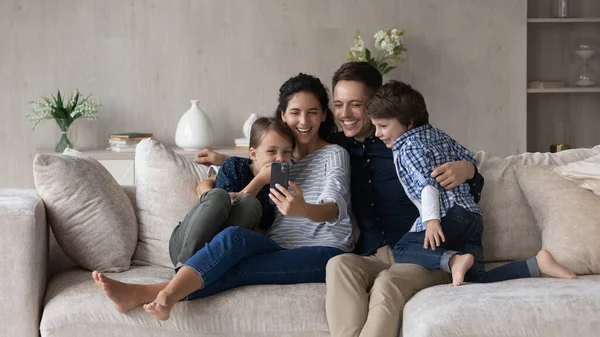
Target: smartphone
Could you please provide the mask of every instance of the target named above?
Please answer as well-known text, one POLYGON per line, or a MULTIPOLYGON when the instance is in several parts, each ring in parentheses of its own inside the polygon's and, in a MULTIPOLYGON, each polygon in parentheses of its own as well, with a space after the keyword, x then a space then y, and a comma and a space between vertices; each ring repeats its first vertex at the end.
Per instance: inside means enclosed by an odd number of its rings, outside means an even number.
POLYGON ((274 185, 278 184, 284 187, 282 188, 288 189, 289 171, 289 164, 280 162, 273 162, 271 165, 271 175, 270 188, 278 189, 274 185))

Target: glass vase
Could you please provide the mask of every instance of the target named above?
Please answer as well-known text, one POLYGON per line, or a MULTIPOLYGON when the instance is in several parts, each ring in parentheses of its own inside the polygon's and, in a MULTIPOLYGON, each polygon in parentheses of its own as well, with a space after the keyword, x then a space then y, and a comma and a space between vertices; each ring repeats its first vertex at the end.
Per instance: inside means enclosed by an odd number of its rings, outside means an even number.
POLYGON ((61 131, 61 137, 57 144, 55 148, 55 152, 60 153, 65 152, 63 151, 67 148, 73 148, 73 146, 69 139, 67 134, 69 126, 70 126, 68 122, 64 119, 57 119, 56 121, 61 131))

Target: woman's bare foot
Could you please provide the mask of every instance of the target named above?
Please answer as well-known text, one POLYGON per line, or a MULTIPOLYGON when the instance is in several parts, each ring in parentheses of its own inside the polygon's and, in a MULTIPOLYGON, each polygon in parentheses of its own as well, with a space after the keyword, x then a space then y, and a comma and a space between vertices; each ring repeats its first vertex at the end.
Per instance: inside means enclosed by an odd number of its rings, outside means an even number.
POLYGON ((97 287, 101 289, 104 293, 113 303, 118 312, 123 313, 141 305, 145 302, 138 290, 138 285, 125 283, 111 279, 99 272, 93 271, 92 276, 96 283, 97 287))
POLYGON ((173 306, 177 302, 171 300, 171 296, 162 291, 158 295, 155 300, 150 303, 144 305, 144 310, 154 316, 159 320, 168 320, 170 316, 170 312, 173 306))
POLYGON ((452 286, 461 286, 464 282, 464 277, 467 271, 473 266, 474 260, 473 255, 469 254, 455 254, 451 259, 450 264, 449 262, 450 269, 452 273, 452 286))
POLYGON ((549 251, 543 248, 536 256, 536 260, 540 270, 542 274, 550 277, 568 279, 574 279, 578 277, 566 268, 557 262, 549 251))

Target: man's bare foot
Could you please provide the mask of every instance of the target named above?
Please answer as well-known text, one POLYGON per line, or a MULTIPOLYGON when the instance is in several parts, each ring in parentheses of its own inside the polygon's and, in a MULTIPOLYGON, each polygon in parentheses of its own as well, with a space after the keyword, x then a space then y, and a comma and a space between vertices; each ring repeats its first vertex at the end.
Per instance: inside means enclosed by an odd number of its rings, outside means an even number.
POLYGON ((171 300, 169 295, 161 291, 153 302, 144 305, 144 310, 154 316, 159 320, 168 320, 170 316, 170 312, 175 302, 171 300))
POLYGON ((96 283, 97 287, 101 289, 104 293, 113 303, 118 312, 124 313, 143 304, 144 300, 135 295, 138 293, 135 284, 129 284, 114 280, 107 277, 103 274, 93 270, 92 276, 96 283))
POLYGON ((574 279, 578 277, 566 268, 557 262, 549 251, 543 248, 536 256, 536 260, 539 267, 540 271, 543 275, 555 278, 574 279))
POLYGON ((464 282, 464 277, 467 271, 473 266, 474 260, 473 255, 469 254, 455 254, 451 259, 449 264, 452 274, 452 286, 461 286, 464 282))

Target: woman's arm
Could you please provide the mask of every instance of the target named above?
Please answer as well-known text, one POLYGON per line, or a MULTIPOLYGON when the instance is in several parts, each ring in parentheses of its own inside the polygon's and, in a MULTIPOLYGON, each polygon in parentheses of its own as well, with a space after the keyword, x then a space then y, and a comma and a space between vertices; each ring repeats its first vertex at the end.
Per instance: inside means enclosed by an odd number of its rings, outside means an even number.
POLYGON ((336 203, 330 202, 326 202, 318 204, 314 204, 306 203, 301 190, 299 186, 293 182, 289 181, 290 186, 294 192, 294 194, 292 194, 282 186, 278 184, 276 186, 278 190, 272 189, 270 196, 283 215, 290 216, 304 217, 316 222, 333 222, 336 218, 338 214, 338 207, 336 203))

